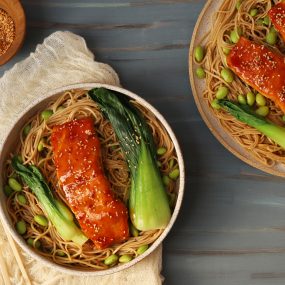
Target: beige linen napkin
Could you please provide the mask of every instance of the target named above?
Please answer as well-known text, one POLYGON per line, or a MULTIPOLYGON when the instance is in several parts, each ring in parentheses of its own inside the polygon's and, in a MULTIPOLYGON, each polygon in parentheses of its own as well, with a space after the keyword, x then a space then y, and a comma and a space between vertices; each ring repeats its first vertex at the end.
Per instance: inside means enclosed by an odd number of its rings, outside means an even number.
MULTIPOLYGON (((49 91, 69 84, 94 82, 103 83, 114 85, 119 85, 119 79, 115 71, 108 65, 94 61, 94 55, 89 51, 83 38, 69 32, 56 32, 51 35, 40 45, 36 49, 28 58, 16 64, 11 70, 7 71, 0 80, 0 148, 7 132, 17 118, 17 114, 31 103, 35 98, 42 97, 49 91)), ((76 285, 80 284, 87 285, 91 284, 102 285, 106 284, 127 285, 156 285, 162 283, 160 274, 161 266, 161 247, 148 257, 127 270, 103 277, 86 277, 67 275, 46 266, 30 257, 19 248, 18 249, 28 275, 33 285, 37 284, 46 285, 76 285)), ((24 280, 8 242, 7 238, 0 223, 0 254, 1 260, 5 262, 11 283, 17 285, 26 285, 26 281, 24 280)), ((4 280, 0 276, 0 284, 4 284, 4 280)))

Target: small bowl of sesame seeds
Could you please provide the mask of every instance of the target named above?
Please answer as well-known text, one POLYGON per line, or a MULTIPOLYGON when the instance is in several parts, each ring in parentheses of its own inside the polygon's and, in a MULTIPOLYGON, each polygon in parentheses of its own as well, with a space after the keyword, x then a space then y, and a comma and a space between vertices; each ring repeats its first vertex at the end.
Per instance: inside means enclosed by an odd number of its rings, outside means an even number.
POLYGON ((22 6, 19 0, 0 0, 0 65, 2 65, 9 61, 19 50, 21 48, 25 36, 26 24, 25 14, 22 6))

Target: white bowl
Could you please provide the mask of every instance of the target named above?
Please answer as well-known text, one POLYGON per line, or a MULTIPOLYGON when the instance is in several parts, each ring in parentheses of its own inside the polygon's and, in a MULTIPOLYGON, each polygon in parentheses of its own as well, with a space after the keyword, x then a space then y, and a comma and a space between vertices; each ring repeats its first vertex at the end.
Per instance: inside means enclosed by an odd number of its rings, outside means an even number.
POLYGON ((164 239, 172 227, 178 215, 181 205, 184 191, 185 177, 184 163, 181 151, 177 140, 171 128, 163 117, 158 111, 142 98, 131 92, 121 88, 104 84, 90 83, 86 83, 82 84, 70 85, 54 90, 30 103, 29 109, 24 110, 19 114, 18 119, 9 131, 7 136, 4 141, 0 156, 0 166, 2 170, 0 177, 0 216, 2 221, 20 247, 34 258, 46 265, 59 270, 65 273, 70 274, 95 276, 111 274, 128 268, 140 261, 153 252, 164 239), (29 247, 22 237, 16 232, 12 224, 8 213, 6 209, 5 202, 6 198, 3 191, 3 186, 6 182, 2 180, 4 175, 3 167, 10 153, 13 152, 19 140, 19 133, 27 120, 40 111, 46 108, 46 107, 50 101, 56 99, 63 92, 68 90, 77 89, 89 90, 97 87, 102 87, 124 94, 140 103, 143 106, 150 110, 162 124, 167 131, 174 145, 178 159, 180 174, 179 178, 177 181, 177 192, 178 194, 176 204, 170 221, 167 227, 155 242, 150 247, 145 253, 137 257, 128 263, 104 270, 96 271, 91 269, 87 270, 65 267, 54 262, 40 255, 29 247))

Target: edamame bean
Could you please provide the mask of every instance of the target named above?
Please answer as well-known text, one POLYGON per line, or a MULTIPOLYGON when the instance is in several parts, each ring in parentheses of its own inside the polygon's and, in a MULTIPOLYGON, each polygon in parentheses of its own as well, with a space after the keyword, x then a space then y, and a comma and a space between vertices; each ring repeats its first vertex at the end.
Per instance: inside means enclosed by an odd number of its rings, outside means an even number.
POLYGON ((46 121, 47 120, 53 115, 53 111, 49 109, 45 110, 41 113, 41 118, 46 121))
POLYGON ((250 10, 250 14, 253 18, 254 17, 258 14, 258 9, 254 8, 250 10))
POLYGON ((38 224, 45 227, 48 226, 48 221, 46 217, 42 215, 35 215, 34 217, 34 221, 38 224))
POLYGON ((121 263, 126 263, 132 260, 133 259, 131 255, 126 255, 128 254, 120 256, 119 261, 121 263))
POLYGON ((216 98, 219 99, 223 99, 228 95, 229 91, 229 89, 225 86, 220 86, 217 91, 216 94, 216 98))
POLYGON ((253 106, 255 102, 255 98, 256 100, 255 95, 255 94, 251 92, 248 92, 246 95, 247 104, 250 106, 253 106))
POLYGON ((65 107, 61 105, 62 106, 60 106, 55 110, 57 111, 61 111, 65 109, 65 107))
POLYGON ((20 191, 22 190, 22 186, 21 185, 15 178, 11 177, 8 179, 8 183, 11 188, 15 191, 20 191))
POLYGON ((173 170, 169 173, 169 177, 173 180, 175 180, 179 177, 180 173, 179 169, 177 168, 173 170))
POLYGON ((42 152, 44 149, 44 139, 41 139, 39 143, 38 144, 37 148, 38 152, 42 152))
POLYGON ((196 76, 200 79, 202 79, 206 77, 206 75, 205 71, 202 67, 198 67, 196 70, 196 76))
POLYGON ((221 75, 224 80, 228 83, 232 83, 234 79, 234 75, 232 71, 230 69, 226 68, 225 68, 221 70, 221 75))
POLYGON ((270 22, 270 20, 269 16, 266 16, 263 20, 263 24, 267 26, 269 26, 270 22))
POLYGON ((8 185, 5 185, 3 189, 4 193, 8 198, 13 192, 12 188, 8 185))
POLYGON ((267 116, 269 112, 269 110, 268 106, 260 106, 255 112, 259 115, 263 117, 267 116))
POLYGON ((259 106, 265 106, 266 104, 266 100, 264 96, 262 94, 258 93, 257 92, 256 99, 256 104, 259 106))
POLYGON ((238 43, 238 42, 240 38, 240 36, 237 30, 232 30, 230 33, 230 38, 233 44, 234 43, 238 43))
POLYGON ((271 45, 275 45, 277 41, 277 31, 272 27, 271 27, 269 32, 267 33, 266 38, 266 42, 271 45))
POLYGON ((167 150, 165 147, 161 147, 157 149, 157 154, 160 155, 160 156, 165 154, 167 150))
POLYGON ((28 245, 37 248, 35 249, 39 249, 41 245, 41 243, 38 239, 35 243, 34 241, 36 240, 32 238, 28 238, 27 243, 28 245))
POLYGON ((239 94, 238 97, 238 102, 243 105, 246 105, 247 103, 245 96, 241 94, 239 94))
POLYGON ((162 165, 160 161, 157 161, 157 166, 160 168, 162 165))
POLYGON ((140 246, 137 250, 137 254, 140 255, 144 253, 149 247, 147 244, 145 245, 140 246))
POLYGON ((169 166, 170 170, 174 165, 174 161, 175 162, 173 158, 169 160, 169 166))
POLYGON ((137 230, 133 224, 130 224, 130 230, 131 234, 133 237, 137 237, 139 234, 138 228, 137 230))
POLYGON ((19 193, 16 197, 17 202, 22 205, 23 205, 27 204, 27 200, 25 196, 20 194, 19 193))
POLYGON ((170 184, 170 178, 168 176, 164 175, 163 174, 162 180, 164 185, 167 186, 170 184))
POLYGON ((65 252, 60 250, 61 251, 57 251, 57 255, 61 257, 65 257, 66 255, 66 253, 65 252))
POLYGON ((23 129, 23 133, 25 137, 27 136, 31 129, 31 124, 27 124, 23 129))
POLYGON ((194 55, 197 62, 201 62, 202 61, 204 57, 204 53, 203 49, 200 45, 198 46, 194 49, 194 55))
POLYGON ((115 254, 113 254, 111 255, 104 260, 104 264, 107 265, 111 265, 115 264, 118 260, 119 259, 117 255, 115 254))
POLYGON ((26 224, 24 220, 21 220, 17 222, 16 225, 16 231, 21 235, 25 234, 26 232, 26 224))
POLYGON ((217 110, 221 108, 218 102, 220 101, 216 98, 217 99, 214 99, 211 103, 212 108, 217 110))
POLYGON ((223 53, 226 55, 230 55, 229 54, 231 50, 230 48, 225 47, 221 48, 223 49, 223 53))

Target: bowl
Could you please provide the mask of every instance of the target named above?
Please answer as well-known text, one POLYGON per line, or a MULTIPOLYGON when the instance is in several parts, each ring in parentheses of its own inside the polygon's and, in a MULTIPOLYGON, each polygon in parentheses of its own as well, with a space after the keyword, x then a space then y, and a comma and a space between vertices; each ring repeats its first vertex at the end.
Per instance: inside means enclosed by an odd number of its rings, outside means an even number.
POLYGON ((24 11, 22 6, 19 0, 4 0, 0 1, 0 9, 1 9, 5 10, 12 19, 13 19, 15 27, 15 37, 11 45, 8 49, 4 54, 0 56, 0 65, 2 65, 9 61, 19 50, 22 46, 24 40, 26 28, 26 20, 24 11))
POLYGON ((22 237, 16 232, 6 209, 5 202, 6 197, 3 192, 4 178, 3 170, 0 176, 0 216, 2 221, 20 247, 34 258, 46 265, 68 274, 91 276, 105 275, 117 272, 123 270, 132 266, 143 259, 150 254, 160 245, 171 229, 178 215, 181 206, 184 190, 185 178, 184 163, 181 151, 177 140, 173 131, 162 115, 152 106, 146 101, 137 95, 122 88, 112 86, 104 84, 89 83, 87 84, 79 84, 62 87, 47 94, 31 102, 30 107, 20 113, 13 126, 8 132, 7 136, 3 142, 0 154, 0 167, 2 169, 10 153, 14 150, 19 138, 19 134, 28 119, 40 111, 45 109, 50 101, 55 99, 65 91, 78 89, 87 90, 98 87, 103 87, 107 89, 121 93, 135 100, 140 104, 153 113, 158 120, 162 123, 169 135, 174 145, 178 159, 178 163, 180 171, 180 175, 176 185, 178 194, 176 203, 169 223, 166 228, 159 237, 149 248, 146 252, 138 256, 128 263, 107 269, 98 271, 68 268, 58 264, 40 255, 35 251, 29 247, 22 237))

